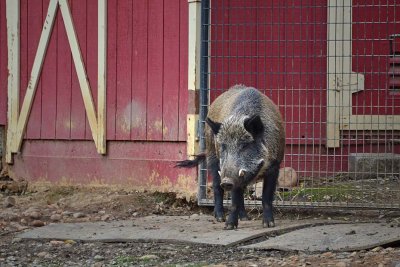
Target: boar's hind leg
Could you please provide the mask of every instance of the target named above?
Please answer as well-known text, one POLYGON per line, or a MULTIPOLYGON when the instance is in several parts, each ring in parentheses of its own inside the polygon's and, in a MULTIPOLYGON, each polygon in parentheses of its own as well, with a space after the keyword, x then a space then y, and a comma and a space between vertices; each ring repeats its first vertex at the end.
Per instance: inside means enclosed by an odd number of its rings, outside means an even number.
POLYGON ((240 207, 242 204, 244 209, 244 201, 243 192, 244 192, 243 188, 237 187, 231 191, 232 198, 232 202, 231 211, 227 220, 225 228, 227 230, 231 230, 238 227, 238 221, 239 215, 240 207))
POLYGON ((209 164, 209 170, 210 170, 213 181, 214 202, 215 203, 214 210, 214 215, 218 222, 221 222, 225 221, 224 215, 223 204, 223 198, 224 192, 221 186, 220 187, 221 179, 219 173, 218 175, 219 168, 219 164, 217 159, 215 159, 210 161, 209 164))
POLYGON ((279 165, 281 165, 277 162, 274 162, 269 168, 266 173, 264 177, 263 188, 262 200, 263 210, 263 227, 273 227, 275 226, 273 214, 273 205, 272 203, 274 198, 274 194, 276 189, 276 185, 279 174, 279 165))

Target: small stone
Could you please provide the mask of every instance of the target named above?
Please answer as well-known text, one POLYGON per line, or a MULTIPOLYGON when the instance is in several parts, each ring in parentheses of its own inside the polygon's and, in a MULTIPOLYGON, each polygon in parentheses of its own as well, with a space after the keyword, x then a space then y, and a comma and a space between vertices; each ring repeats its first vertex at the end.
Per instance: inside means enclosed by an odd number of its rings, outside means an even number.
POLYGON ((321 253, 321 257, 325 258, 329 258, 333 256, 334 254, 331 252, 326 252, 322 254, 321 253))
POLYGON ((347 263, 343 262, 338 262, 338 264, 337 262, 335 266, 338 267, 346 267, 347 265, 347 263))
POLYGON ((377 247, 376 247, 370 251, 374 252, 378 252, 382 250, 383 248, 379 246, 377 247))
POLYGON ((32 221, 31 225, 35 227, 41 227, 45 225, 43 221, 39 220, 36 220, 32 221))
POLYGON ((49 242, 51 246, 59 246, 64 244, 64 242, 62 241, 56 240, 52 240, 49 242))
POLYGON ((9 256, 8 258, 7 256, 7 261, 16 261, 17 259, 17 258, 13 256, 9 256))
POLYGON ((68 240, 63 241, 65 242, 63 243, 68 244, 72 245, 76 243, 76 241, 68 239, 68 240))
POLYGON ((137 217, 138 216, 138 212, 136 212, 132 213, 133 218, 134 217, 137 217))
POLYGON ((74 213, 73 216, 75 218, 82 218, 87 216, 85 214, 81 212, 76 212, 78 213, 74 213))
POLYGON ((15 198, 10 196, 9 196, 5 198, 3 202, 3 206, 6 208, 9 208, 15 206, 16 202, 15 198))
POLYGON ((104 257, 100 255, 95 255, 94 258, 94 260, 99 261, 105 260, 104 259, 104 257))
POLYGON ((155 255, 149 254, 150 255, 146 255, 139 257, 139 260, 145 260, 143 261, 150 260, 154 260, 159 259, 159 257, 155 255))
POLYGON ((39 219, 41 216, 40 212, 36 211, 31 211, 33 212, 28 213, 28 217, 29 217, 35 220, 39 219))
POLYGON ((377 267, 384 267, 384 264, 383 263, 379 263, 377 267))
POLYGON ((59 214, 53 214, 50 218, 50 220, 56 222, 61 220, 62 218, 63 217, 59 214))
POLYGON ((107 212, 104 210, 100 210, 102 211, 98 211, 98 214, 103 215, 107 212))
POLYGON ((44 252, 40 252, 36 255, 41 258, 46 258, 47 259, 51 258, 51 254, 47 252, 43 251, 44 252))
POLYGON ((20 221, 21 224, 23 225, 27 225, 27 223, 28 223, 26 219, 22 218, 20 221))
POLYGON ((70 216, 74 213, 69 211, 65 211, 61 213, 63 214, 61 215, 66 216, 70 216))
POLYGON ((107 221, 111 219, 111 215, 107 214, 106 214, 102 216, 101 217, 102 222, 103 221, 107 221))

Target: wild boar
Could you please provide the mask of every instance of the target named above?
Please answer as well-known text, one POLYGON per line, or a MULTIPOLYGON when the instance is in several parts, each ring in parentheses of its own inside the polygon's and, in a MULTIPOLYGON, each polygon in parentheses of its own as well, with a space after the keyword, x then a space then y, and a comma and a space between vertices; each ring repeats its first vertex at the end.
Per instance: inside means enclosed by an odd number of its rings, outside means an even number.
POLYGON ((263 179, 262 201, 263 211, 263 227, 274 227, 273 206, 273 200, 281 161, 283 160, 285 144, 285 133, 282 119, 278 108, 270 99, 255 88, 237 85, 222 94, 211 104, 206 121, 205 133, 206 147, 205 153, 198 155, 192 160, 185 160, 177 163, 177 167, 193 167, 206 159, 208 168, 213 179, 214 205, 214 215, 218 221, 224 221, 223 198, 224 191, 231 191, 232 204, 230 213, 225 224, 225 229, 232 229, 237 228, 239 219, 244 220, 248 218, 244 204, 244 191, 247 186, 259 179, 263 179))

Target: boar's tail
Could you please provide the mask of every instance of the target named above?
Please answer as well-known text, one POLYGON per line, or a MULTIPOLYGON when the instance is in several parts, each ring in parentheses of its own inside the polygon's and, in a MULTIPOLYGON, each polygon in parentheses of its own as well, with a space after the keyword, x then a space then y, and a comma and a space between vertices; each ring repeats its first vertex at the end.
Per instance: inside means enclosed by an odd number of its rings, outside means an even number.
POLYGON ((175 167, 182 168, 190 168, 195 167, 201 163, 201 162, 205 161, 206 157, 206 154, 204 153, 200 153, 202 154, 194 155, 194 160, 188 160, 178 161, 175 166, 175 167))

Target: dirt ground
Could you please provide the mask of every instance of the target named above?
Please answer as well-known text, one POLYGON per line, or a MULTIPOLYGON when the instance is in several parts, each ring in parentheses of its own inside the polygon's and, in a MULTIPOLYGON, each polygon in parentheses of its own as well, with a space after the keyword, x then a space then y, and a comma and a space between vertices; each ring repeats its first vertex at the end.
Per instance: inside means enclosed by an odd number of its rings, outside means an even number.
MULTIPOLYGON (((369 250, 351 252, 308 254, 297 252, 265 251, 238 248, 239 246, 230 247, 176 243, 139 242, 125 243, 77 242, 71 240, 58 241, 54 240, 32 241, 20 240, 15 237, 17 233, 29 228, 38 227, 51 223, 93 221, 125 220, 153 214, 178 215, 188 215, 204 213, 211 214, 213 209, 206 207, 199 207, 194 203, 179 199, 172 193, 139 192, 134 190, 101 187, 54 186, 35 184, 26 188, 22 187, 16 190, 26 191, 20 195, 4 187, 0 189, 0 266, 167 266, 332 266, 400 266, 400 248, 395 244, 385 247, 379 247, 369 250)), ((317 218, 338 219, 349 221, 387 221, 394 224, 400 224, 400 212, 356 211, 341 210, 336 211, 316 210, 276 209, 276 222, 279 223, 279 219, 317 218)), ((261 214, 256 208, 250 211, 251 218, 259 220, 261 214)))

